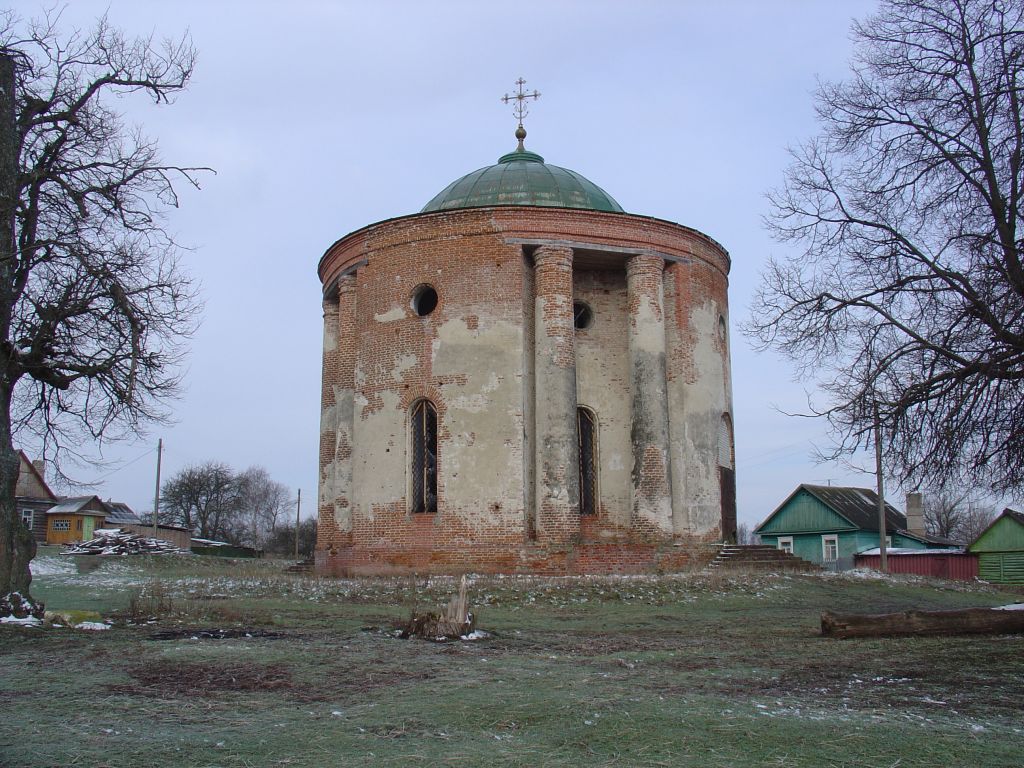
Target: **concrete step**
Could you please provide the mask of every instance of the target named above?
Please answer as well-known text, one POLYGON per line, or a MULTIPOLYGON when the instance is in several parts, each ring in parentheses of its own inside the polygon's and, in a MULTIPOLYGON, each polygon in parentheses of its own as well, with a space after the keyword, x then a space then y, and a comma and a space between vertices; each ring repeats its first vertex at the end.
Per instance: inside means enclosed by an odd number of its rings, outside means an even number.
POLYGON ((820 569, 820 566, 769 545, 723 545, 715 559, 707 566, 707 570, 736 570, 740 569, 757 570, 782 570, 807 571, 820 569))
POLYGON ((310 557, 305 560, 291 565, 284 570, 289 573, 297 573, 301 574, 312 573, 314 569, 314 558, 310 557))

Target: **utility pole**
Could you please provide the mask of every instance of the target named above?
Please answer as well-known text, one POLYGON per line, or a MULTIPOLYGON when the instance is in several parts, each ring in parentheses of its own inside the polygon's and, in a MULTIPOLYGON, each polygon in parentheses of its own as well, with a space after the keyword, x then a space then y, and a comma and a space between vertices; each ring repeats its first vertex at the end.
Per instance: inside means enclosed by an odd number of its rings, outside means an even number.
POLYGON ((887 573, 886 520, 884 494, 884 485, 882 469, 881 428, 877 400, 874 404, 874 437, 876 468, 876 487, 878 506, 880 569, 883 573, 887 573))
POLYGON ((297 498, 296 517, 295 537, 294 546, 294 551, 295 559, 298 560, 299 556, 299 529, 300 521, 301 499, 301 489, 299 489, 297 498))
POLYGON ((162 452, 162 437, 158 442, 158 449, 156 473, 156 481, 153 516, 152 521, 153 530, 152 534, 153 538, 158 538, 158 520, 160 493, 161 470, 162 452))

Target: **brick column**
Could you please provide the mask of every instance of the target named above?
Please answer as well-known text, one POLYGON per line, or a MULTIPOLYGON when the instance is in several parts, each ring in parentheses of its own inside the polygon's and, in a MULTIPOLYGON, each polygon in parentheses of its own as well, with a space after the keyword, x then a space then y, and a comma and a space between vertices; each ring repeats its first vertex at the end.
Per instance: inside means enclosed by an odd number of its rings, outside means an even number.
POLYGON ((535 276, 535 443, 537 538, 540 543, 568 543, 579 536, 579 453, 576 417, 576 377, 572 288, 572 248, 543 246, 534 252, 535 276))
POLYGON ((338 285, 338 373, 335 391, 337 417, 336 438, 334 454, 335 482, 334 512, 338 527, 346 539, 350 538, 352 527, 352 481, 355 377, 357 332, 356 327, 356 275, 351 274, 340 277, 338 285))
POLYGON ((339 306, 337 297, 325 297, 323 304, 323 317, 324 323, 323 340, 321 409, 318 488, 318 522, 317 551, 327 551, 337 544, 337 528, 334 512, 335 467, 334 463, 337 434, 337 415, 335 395, 335 385, 338 373, 338 314, 339 306))
POLYGON ((666 371, 666 358, 663 275, 665 261, 657 256, 640 255, 627 258, 626 267, 629 311, 628 338, 631 378, 632 410, 631 438, 633 458, 631 527, 639 534, 672 535, 672 488, 669 449, 669 428, 666 371))

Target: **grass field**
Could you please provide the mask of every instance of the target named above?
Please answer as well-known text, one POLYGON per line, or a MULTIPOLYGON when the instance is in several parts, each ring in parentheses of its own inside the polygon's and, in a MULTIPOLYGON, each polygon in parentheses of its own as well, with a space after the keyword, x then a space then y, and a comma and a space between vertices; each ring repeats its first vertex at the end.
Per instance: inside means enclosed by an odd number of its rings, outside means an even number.
POLYGON ((469 591, 480 628, 494 634, 482 641, 445 643, 398 639, 389 632, 415 609, 436 608, 457 590, 453 579, 321 580, 286 575, 283 562, 162 557, 118 559, 79 574, 73 561, 43 548, 32 592, 52 610, 90 610, 114 622, 108 631, 0 626, 0 766, 399 766, 1020 766, 1024 760, 1024 649, 1021 636, 837 641, 817 636, 821 610, 870 611, 997 605, 1024 599, 984 585, 835 576, 689 575, 636 578, 473 578, 469 591))

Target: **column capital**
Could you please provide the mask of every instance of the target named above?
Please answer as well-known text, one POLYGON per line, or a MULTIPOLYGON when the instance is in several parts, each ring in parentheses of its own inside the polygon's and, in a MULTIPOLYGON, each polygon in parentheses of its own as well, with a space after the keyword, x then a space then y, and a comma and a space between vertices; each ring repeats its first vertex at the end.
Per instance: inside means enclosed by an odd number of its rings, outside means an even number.
POLYGON ((652 254, 636 254, 626 258, 626 267, 627 275, 635 273, 652 271, 663 272, 665 268, 665 261, 662 257, 652 254))
POLYGON ((571 267, 573 258, 573 248, 566 246, 553 246, 548 245, 538 247, 534 252, 533 256, 535 267, 539 268, 548 266, 555 267, 571 267))
POLYGON ((356 276, 353 272, 342 276, 338 278, 337 283, 338 293, 352 293, 356 288, 356 276))

